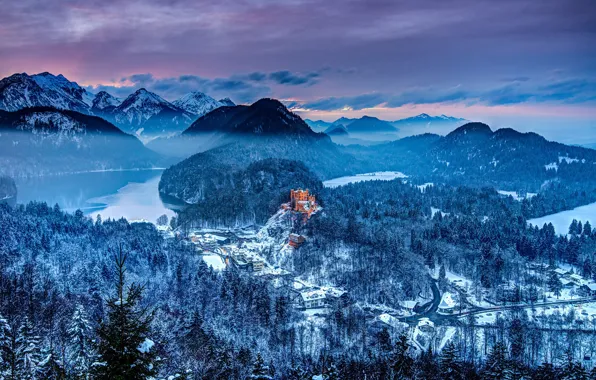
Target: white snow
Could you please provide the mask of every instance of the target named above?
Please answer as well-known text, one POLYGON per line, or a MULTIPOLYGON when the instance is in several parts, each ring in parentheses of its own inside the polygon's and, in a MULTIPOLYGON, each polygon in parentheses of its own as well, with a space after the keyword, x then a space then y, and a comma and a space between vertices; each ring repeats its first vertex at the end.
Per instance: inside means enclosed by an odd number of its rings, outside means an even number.
POLYGON ((518 201, 521 201, 525 199, 530 199, 536 196, 538 194, 534 193, 527 193, 526 192, 525 197, 514 191, 512 191, 498 190, 497 192, 502 195, 506 196, 510 196, 514 199, 518 201))
POLYGON ((558 171, 558 165, 555 161, 554 163, 552 163, 545 165, 545 169, 548 170, 555 169, 553 170, 558 171))
POLYGON ((435 186, 434 185, 434 183, 425 183, 421 185, 418 185, 417 187, 421 192, 423 192, 429 187, 435 186))
POLYGON ((201 92, 196 91, 187 94, 183 96, 179 99, 173 102, 174 105, 178 107, 199 117, 204 115, 215 109, 227 104, 225 104, 201 92))
POLYGON ((559 163, 562 163, 562 161, 566 161, 567 164, 570 164, 575 162, 579 162, 579 159, 575 158, 571 158, 567 156, 559 156, 558 159, 559 159, 559 163))
POLYGON ((137 348, 138 351, 142 353, 147 353, 154 347, 155 343, 151 340, 148 338, 146 338, 137 348))
POLYGON ((360 182, 364 181, 379 180, 388 181, 400 178, 407 178, 407 175, 400 172, 387 171, 385 172, 379 172, 359 174, 353 176, 349 176, 341 177, 329 180, 323 182, 324 186, 330 188, 334 188, 348 184, 360 182))
POLYGON ((204 262, 215 270, 221 270, 225 269, 226 266, 222 259, 219 255, 214 254, 212 255, 203 255, 202 258, 204 262))
POLYGON ((567 234, 570 225, 574 219, 582 222, 589 221, 592 225, 596 224, 596 202, 584 206, 578 207, 574 209, 561 212, 534 219, 528 220, 528 223, 535 226, 541 227, 545 224, 552 223, 557 234, 567 234))

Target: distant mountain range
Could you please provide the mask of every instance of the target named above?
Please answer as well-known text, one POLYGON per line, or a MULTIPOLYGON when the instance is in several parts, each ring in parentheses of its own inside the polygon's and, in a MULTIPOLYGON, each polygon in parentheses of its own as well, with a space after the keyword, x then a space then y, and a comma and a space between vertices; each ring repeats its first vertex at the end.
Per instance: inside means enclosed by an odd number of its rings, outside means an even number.
POLYGON ((186 129, 194 120, 218 107, 235 105, 229 98, 216 100, 200 92, 192 92, 173 102, 169 102, 157 95, 142 88, 136 91, 123 100, 119 99, 104 91, 93 94, 84 88, 60 75, 54 75, 47 72, 35 75, 15 74, 0 81, 0 110, 15 111, 28 107, 47 106, 65 110, 71 110, 87 114, 99 116, 113 123, 123 131, 132 134, 146 141, 161 136, 167 136, 179 133, 186 129))
POLYGON ((402 130, 406 130, 415 134, 421 133, 430 126, 441 127, 454 128, 461 125, 467 121, 462 118, 458 118, 444 115, 436 116, 432 116, 424 113, 412 117, 391 121, 382 120, 371 116, 364 116, 357 119, 342 117, 332 122, 328 122, 321 120, 314 121, 309 119, 304 121, 316 131, 331 131, 330 127, 342 125, 349 134, 372 134, 383 133, 394 134, 402 130))
POLYGON ((459 184, 486 186, 492 185, 499 189, 514 190, 519 189, 536 192, 548 181, 557 180, 578 182, 596 179, 596 151, 589 149, 552 142, 535 133, 521 133, 509 128, 492 131, 488 125, 481 123, 467 123, 444 136, 433 134, 425 134, 404 138, 396 141, 369 147, 350 146, 346 150, 366 161, 385 163, 382 169, 402 171, 407 174, 421 176, 434 180, 459 184))
POLYGON ((110 170, 152 167, 165 164, 164 160, 157 154, 147 148, 135 137, 127 134, 102 118, 68 110, 61 110, 50 107, 33 107, 11 112, 0 111, 0 174, 18 177, 68 173, 95 170, 110 170))

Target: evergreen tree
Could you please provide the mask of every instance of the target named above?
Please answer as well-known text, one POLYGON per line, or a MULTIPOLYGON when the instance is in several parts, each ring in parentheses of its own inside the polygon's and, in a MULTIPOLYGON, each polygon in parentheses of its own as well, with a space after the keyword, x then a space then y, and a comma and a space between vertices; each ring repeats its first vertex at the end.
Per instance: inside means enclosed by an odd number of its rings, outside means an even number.
POLYGON ((17 348, 16 351, 16 361, 18 378, 24 380, 33 380, 39 378, 39 370, 40 356, 39 337, 34 335, 33 327, 27 316, 25 318, 19 329, 16 341, 17 348))
POLYGON ((532 380, 548 380, 555 379, 559 377, 559 372, 557 368, 551 363, 543 363, 542 365, 535 369, 532 376, 532 380))
POLYGON ((273 378, 270 374, 269 367, 264 364, 264 361, 260 353, 258 353, 250 376, 247 378, 255 380, 269 380, 273 378))
POLYGON ((13 365, 14 359, 14 354, 12 348, 12 332, 10 326, 6 320, 0 314, 0 379, 11 376, 11 370, 13 365))
POLYGON ((405 335, 401 335, 396 342, 390 359, 390 363, 391 369, 393 373, 393 377, 397 379, 406 378, 411 376, 413 372, 413 367, 414 361, 408 353, 409 345, 407 341, 407 337, 405 335))
POLYGON ((554 295, 558 297, 557 298, 561 295, 562 285, 558 277, 558 275, 554 272, 552 272, 548 280, 547 284, 550 291, 554 293, 554 295))
POLYGON ((88 319, 83 305, 77 305, 67 332, 69 336, 69 354, 70 362, 72 367, 71 371, 74 376, 79 379, 89 379, 89 375, 92 363, 96 360, 96 354, 94 348, 92 335, 93 331, 88 319))
POLYGON ((444 347, 440 357, 440 364, 439 366, 441 379, 449 380, 462 379, 462 368, 454 342, 450 342, 444 347))
POLYGON ((492 349, 487 358, 482 375, 482 379, 489 379, 493 380, 501 379, 505 380, 511 378, 511 372, 509 364, 507 358, 507 350, 504 344, 499 342, 494 345, 492 349))
POLYGON ((44 359, 38 363, 38 371, 40 374, 40 378, 47 380, 61 380, 66 378, 66 374, 63 365, 56 355, 53 349, 51 349, 44 355, 44 359))
POLYGON ((143 379, 156 375, 157 371, 156 364, 156 355, 152 341, 148 339, 153 313, 139 306, 142 295, 143 288, 135 284, 131 284, 125 293, 125 265, 126 257, 121 248, 116 259, 117 274, 116 295, 107 301, 107 319, 100 323, 97 333, 99 340, 98 352, 101 358, 102 364, 96 366, 96 376, 100 379, 128 380, 143 379))

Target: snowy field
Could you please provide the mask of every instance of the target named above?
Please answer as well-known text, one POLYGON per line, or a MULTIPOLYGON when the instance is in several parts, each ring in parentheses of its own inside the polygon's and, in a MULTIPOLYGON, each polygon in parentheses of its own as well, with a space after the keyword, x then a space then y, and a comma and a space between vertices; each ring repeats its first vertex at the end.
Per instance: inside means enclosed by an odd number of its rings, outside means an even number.
POLYGON ((525 196, 521 195, 514 191, 510 191, 498 190, 498 193, 505 196, 510 196, 514 199, 518 201, 521 201, 525 199, 531 199, 531 198, 536 196, 538 194, 534 193, 526 193, 525 196))
POLYGON ((226 266, 222 259, 219 255, 203 255, 202 258, 204 262, 215 270, 221 270, 225 269, 226 266))
POLYGON ((407 175, 400 172, 389 172, 379 172, 359 174, 358 175, 341 177, 329 180, 323 182, 324 186, 330 188, 334 188, 345 185, 351 183, 355 183, 365 181, 376 180, 380 180, 387 181, 396 179, 401 178, 407 178, 407 175))
POLYGON ((537 226, 541 227, 546 223, 552 223, 557 234, 567 234, 570 225, 574 219, 584 222, 589 220, 593 226, 596 222, 596 203, 591 204, 579 207, 572 210, 565 211, 549 215, 539 218, 528 220, 528 223, 537 226))

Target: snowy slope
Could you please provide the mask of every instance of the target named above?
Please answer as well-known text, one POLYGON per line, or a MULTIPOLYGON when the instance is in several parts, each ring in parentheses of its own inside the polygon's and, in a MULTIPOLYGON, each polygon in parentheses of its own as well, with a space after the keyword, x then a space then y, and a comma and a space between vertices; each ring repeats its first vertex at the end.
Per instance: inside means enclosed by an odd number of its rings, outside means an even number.
POLYGON ((187 94, 173 102, 175 106, 195 115, 198 117, 202 116, 216 108, 229 104, 218 101, 211 97, 201 92, 196 91, 187 94))
POLYGON ((89 113, 90 108, 94 95, 78 85, 77 83, 69 81, 62 74, 55 76, 49 73, 46 72, 30 76, 25 73, 19 74, 15 74, 0 81, 0 109, 11 111, 15 111, 26 107, 43 106, 50 106, 55 108, 72 110, 84 113, 89 113))

